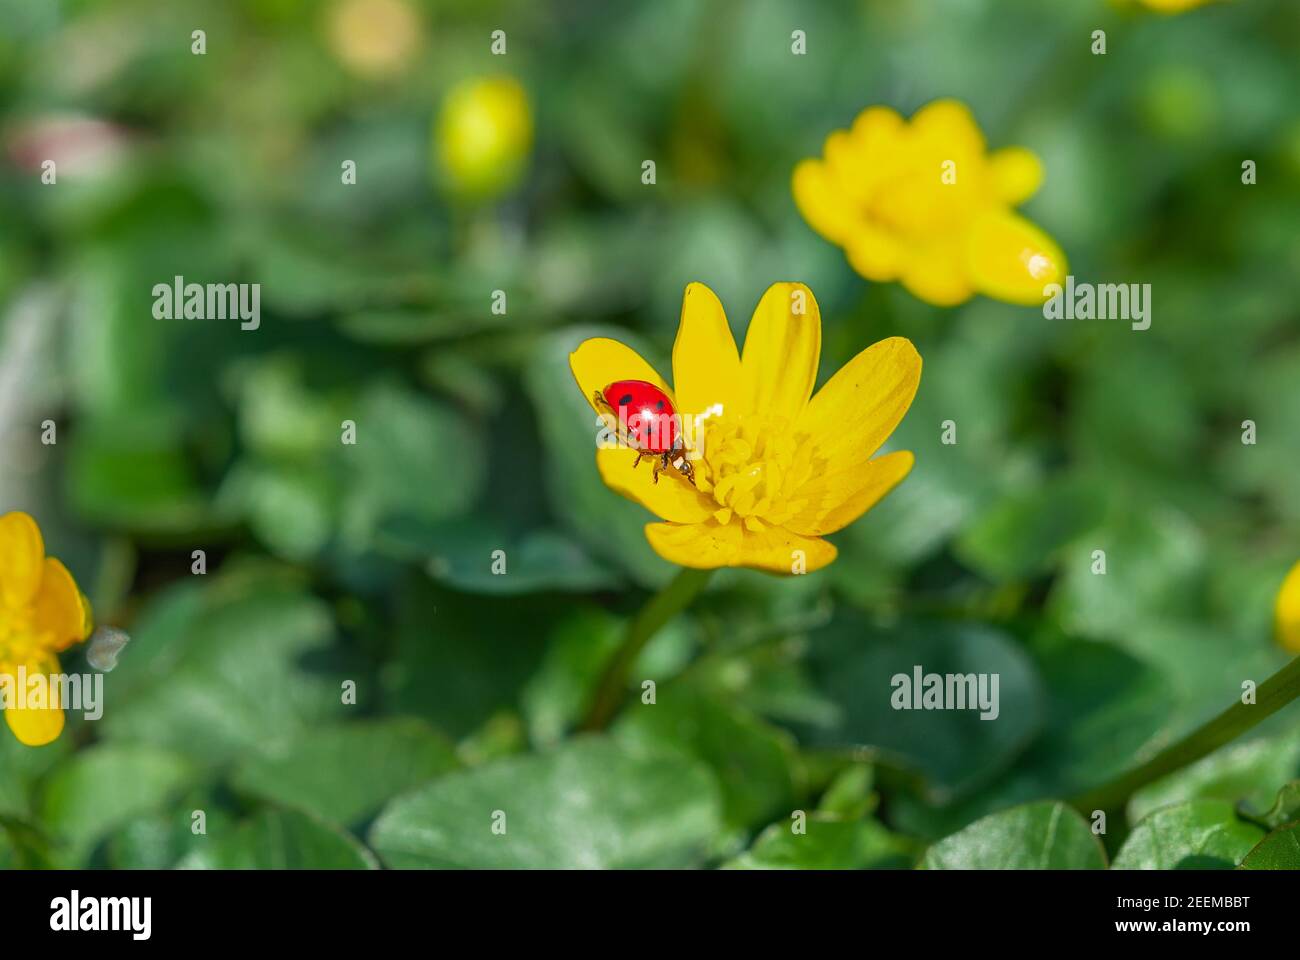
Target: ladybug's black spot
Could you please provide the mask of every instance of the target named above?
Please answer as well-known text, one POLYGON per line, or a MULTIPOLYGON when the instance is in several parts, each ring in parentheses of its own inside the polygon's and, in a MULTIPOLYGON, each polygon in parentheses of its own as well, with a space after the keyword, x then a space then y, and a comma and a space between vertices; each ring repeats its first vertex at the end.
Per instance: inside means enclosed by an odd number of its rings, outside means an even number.
POLYGON ((619 402, 619 406, 630 406, 633 400, 633 396, 630 393, 623 395, 619 402))
POLYGON ((662 399, 657 402, 657 411, 663 411, 664 407, 664 402, 662 399))

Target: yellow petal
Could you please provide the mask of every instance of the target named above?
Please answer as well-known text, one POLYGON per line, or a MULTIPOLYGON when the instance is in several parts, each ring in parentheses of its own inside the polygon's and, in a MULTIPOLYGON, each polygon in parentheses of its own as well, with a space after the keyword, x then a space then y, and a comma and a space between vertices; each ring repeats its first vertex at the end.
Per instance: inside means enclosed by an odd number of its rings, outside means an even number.
POLYGON ((830 564, 837 557, 837 548, 825 540, 814 537, 806 537, 778 527, 770 527, 759 533, 746 532, 741 542, 740 558, 736 565, 773 573, 790 575, 812 572, 830 564))
POLYGON ((1017 205, 1030 197, 1037 191, 1043 180, 1043 167, 1038 157, 1030 150, 1020 147, 1007 147, 994 152, 989 156, 990 170, 996 192, 1003 202, 1010 205, 1017 205))
POLYGON ((683 525, 666 523, 648 524, 645 532, 650 544, 661 557, 682 566, 705 569, 727 566, 742 566, 782 574, 813 571, 835 560, 836 547, 823 540, 801 536, 779 528, 770 527, 758 533, 747 531, 739 524, 734 523, 723 526, 711 523, 683 525))
POLYGON ((654 368, 635 351, 621 342, 607 338, 592 338, 582 342, 569 358, 571 370, 584 396, 597 412, 603 412, 592 403, 593 395, 613 382, 631 379, 646 381, 656 385, 672 398, 672 390, 654 368))
MULTIPOLYGON (((11 730, 19 741, 29 746, 42 746, 58 738, 64 727, 64 713, 61 707, 32 708, 11 706, 4 710, 5 718, 11 730)), ((49 656, 34 658, 24 664, 27 678, 38 673, 48 677, 59 672, 57 657, 49 656)), ((10 671, 14 679, 13 696, 22 696, 22 691, 17 690, 18 674, 16 666, 10 671)), ((47 689, 47 696, 52 694, 47 689)))
POLYGON ((856 218, 851 207, 846 201, 826 164, 819 160, 805 159, 797 165, 792 176, 792 190, 796 206, 807 223, 819 234, 833 243, 842 244, 850 237, 855 226, 856 218))
POLYGON ((876 105, 866 108, 857 117, 852 126, 851 133, 860 155, 871 164, 882 158, 876 155, 890 151, 896 144, 904 129, 904 122, 899 114, 891 108, 876 105))
POLYGON ((902 250, 896 238, 884 230, 864 222, 856 228, 849 238, 845 247, 847 259, 855 271, 865 278, 877 282, 887 282, 897 279, 902 261, 902 250))
POLYGON ((734 565, 739 555, 742 530, 738 524, 722 525, 712 522, 695 524, 657 523, 646 524, 645 533, 651 546, 662 558, 682 566, 700 569, 710 569, 734 565))
POLYGON ((953 158, 983 153, 985 146, 984 137, 969 108, 959 101, 952 99, 940 99, 924 106, 913 115, 910 124, 912 130, 920 138, 932 143, 942 145, 953 158))
POLYGON ((653 482, 653 462, 649 457, 634 467, 637 457, 636 451, 625 448, 610 448, 597 450, 597 465, 605 484, 625 497, 640 504, 662 519, 678 523, 699 523, 708 518, 717 508, 717 504, 681 477, 669 472, 662 472, 657 483, 653 482))
POLYGON ((59 560, 47 557, 44 566, 44 574, 35 600, 36 626, 39 631, 50 633, 54 650, 60 651, 87 638, 92 627, 89 605, 77 586, 73 577, 59 560))
POLYGON ((1162 13, 1180 13, 1209 3, 1213 0, 1141 0, 1147 7, 1162 13))
POLYGON ((36 593, 40 585, 43 572, 44 546, 39 527, 29 515, 19 512, 11 512, 0 517, 0 605, 15 607, 26 606, 36 593))
POLYGON ((830 476, 865 464, 891 434, 908 410, 918 388, 923 361, 912 344, 907 338, 893 337, 878 342, 862 351, 837 372, 815 395, 795 429, 795 433, 809 435, 815 447, 816 467, 818 475, 830 476))
POLYGON ((815 383, 820 352, 821 328, 819 309, 811 290, 803 283, 774 283, 764 294, 753 315, 746 337, 742 358, 742 406, 744 410, 779 415, 792 422, 803 412, 815 383))
POLYGON ((900 270, 900 281, 912 294, 929 303, 942 307, 955 306, 968 300, 975 292, 968 278, 966 266, 962 261, 960 246, 946 238, 941 241, 907 251, 900 270))
POLYGON ((966 240, 966 263, 971 282, 980 293, 993 298, 1017 304, 1038 305, 1047 299, 1044 289, 1047 285, 1063 283, 1067 268, 1065 257, 1053 240, 1031 222, 1010 211, 997 210, 980 217, 972 226, 966 240))
POLYGON ((685 421, 687 417, 705 412, 714 405, 721 405, 724 409, 739 398, 741 393, 741 365, 738 351, 721 303, 711 289, 700 283, 690 283, 685 290, 680 323, 674 345, 672 358, 675 395, 678 411, 685 421))
POLYGON ((849 208, 869 202, 871 194, 870 169, 856 139, 846 130, 836 130, 826 138, 823 154, 825 163, 838 190, 841 208, 849 208))
POLYGON ((1275 621, 1277 642, 1284 648, 1294 653, 1300 654, 1300 561, 1291 569, 1285 578, 1276 600, 1275 621))
POLYGON ((788 529, 809 536, 819 536, 835 532, 855 521, 877 503, 905 477, 913 466, 914 458, 910 451, 898 451, 879 457, 863 467, 817 477, 801 488, 795 496, 800 499, 807 498, 810 505, 784 524, 788 529))

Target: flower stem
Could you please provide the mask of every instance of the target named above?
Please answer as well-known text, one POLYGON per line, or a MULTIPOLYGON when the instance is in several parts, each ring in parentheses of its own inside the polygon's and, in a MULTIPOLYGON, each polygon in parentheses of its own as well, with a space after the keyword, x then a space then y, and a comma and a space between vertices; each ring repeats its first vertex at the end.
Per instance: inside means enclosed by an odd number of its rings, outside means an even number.
POLYGON ((683 568, 677 575, 645 604, 629 625, 621 645, 607 664, 581 729, 591 731, 604 729, 622 704, 626 694, 628 674, 634 662, 649 641, 667 622, 685 609, 709 581, 714 571, 683 568))
POLYGON ((1132 794, 1145 785, 1198 760, 1233 740, 1300 696, 1300 657, 1296 657, 1260 685, 1256 692, 1256 702, 1252 704, 1238 702, 1144 764, 1072 800, 1072 805, 1086 815, 1095 810, 1122 811, 1132 794))

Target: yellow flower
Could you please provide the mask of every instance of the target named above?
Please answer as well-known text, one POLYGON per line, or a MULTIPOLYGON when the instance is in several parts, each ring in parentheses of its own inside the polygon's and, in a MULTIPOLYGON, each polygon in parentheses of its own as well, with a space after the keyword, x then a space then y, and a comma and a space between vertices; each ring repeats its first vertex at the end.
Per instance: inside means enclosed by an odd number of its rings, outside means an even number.
POLYGON ((1215 0, 1140 0, 1141 3, 1151 9, 1167 13, 1183 12, 1197 7, 1207 5, 1215 0))
POLYGON ((55 740, 63 729, 64 719, 62 708, 15 706, 15 699, 20 703, 24 692, 17 687, 20 666, 28 678, 38 674, 49 677, 59 672, 58 653, 89 636, 92 626, 90 606, 66 568, 58 560, 46 557, 40 530, 32 518, 25 513, 13 512, 0 516, 0 675, 8 677, 5 719, 19 741, 36 747, 55 740))
POLYGON ((787 574, 816 570, 835 560, 836 548, 821 537, 854 522, 908 474, 914 461, 910 451, 872 457, 906 414, 918 387, 922 360, 909 340, 895 337, 878 342, 857 355, 814 395, 822 333, 818 307, 811 291, 801 283, 775 283, 765 292, 752 317, 742 352, 738 352, 721 303, 709 287, 693 282, 686 289, 672 360, 675 393, 645 359, 621 342, 604 338, 586 339, 570 357, 571 370, 585 398, 620 380, 644 380, 667 392, 682 420, 696 485, 670 470, 654 482, 650 469, 634 469, 637 452, 624 446, 598 449, 597 464, 605 484, 663 518, 644 529, 651 546, 666 560, 692 568, 740 566, 787 574))
POLYGON ((1037 190, 1044 174, 1037 156, 1022 147, 1009 147, 987 154, 984 138, 967 107, 954 100, 938 100, 922 108, 907 122, 889 107, 873 106, 861 112, 850 130, 836 130, 826 139, 823 158, 803 160, 793 171, 793 194, 801 214, 818 233, 844 249, 850 265, 865 278, 879 282, 899 281, 918 298, 940 306, 957 305, 977 293, 1013 303, 1039 304, 1048 299, 1043 287, 1064 280, 1066 259, 1051 237, 1012 210, 1037 190))
POLYGON ((521 85, 512 77, 498 76, 465 81, 453 88, 445 97, 435 126, 435 149, 441 169, 452 191, 470 199, 483 199, 505 192, 519 181, 531 145, 533 132, 532 116, 527 96, 521 85))
POLYGON ((1291 568, 1284 581, 1277 596, 1275 612, 1276 639, 1281 646, 1291 652, 1300 654, 1300 561, 1291 568))

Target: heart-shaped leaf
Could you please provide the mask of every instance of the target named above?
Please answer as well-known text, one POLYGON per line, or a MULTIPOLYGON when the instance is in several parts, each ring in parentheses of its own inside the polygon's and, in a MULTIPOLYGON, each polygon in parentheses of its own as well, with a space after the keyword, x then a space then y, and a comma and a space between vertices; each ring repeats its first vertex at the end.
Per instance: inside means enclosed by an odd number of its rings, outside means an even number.
POLYGON ((451 744, 420 720, 413 717, 354 722, 308 731, 294 738, 281 740, 238 768, 231 783, 237 789, 307 811, 338 824, 351 825, 376 811, 382 804, 404 790, 430 780, 458 766, 451 744))
POLYGON ((1122 846, 1113 863, 1113 869, 1230 869, 1238 865, 1246 855, 1264 836, 1264 831, 1257 826, 1239 819, 1232 804, 1222 800, 1195 800, 1157 810, 1137 824, 1122 846))
POLYGON ((392 801, 370 830, 370 843, 387 865, 397 868, 668 868, 698 865, 708 856, 722 829, 718 784, 706 768, 676 752, 635 749, 599 736, 572 741, 550 753, 503 760, 468 771, 450 774, 392 801))
POLYGON ((1104 848, 1087 823, 1076 811, 1060 802, 1043 801, 1017 807, 988 816, 933 844, 926 852, 921 866, 927 869, 1105 869, 1104 848))

